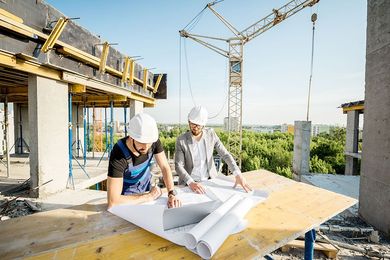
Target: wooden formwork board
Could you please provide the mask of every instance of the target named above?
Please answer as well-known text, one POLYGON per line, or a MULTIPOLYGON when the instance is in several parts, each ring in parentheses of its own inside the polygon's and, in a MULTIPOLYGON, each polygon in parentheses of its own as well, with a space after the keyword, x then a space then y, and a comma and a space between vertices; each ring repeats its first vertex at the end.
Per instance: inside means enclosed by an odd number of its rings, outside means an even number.
MULTIPOLYGON (((50 211, 10 220, 0 223, 0 259, 9 259, 19 257, 29 257, 37 259, 51 259, 120 258, 137 258, 198 259, 199 257, 186 249, 135 226, 105 211, 106 206, 105 202, 95 202, 70 208, 50 211)), ((346 209, 355 204, 356 200, 345 196, 302 183, 296 182, 264 170, 260 170, 245 173, 246 178, 252 187, 269 191, 270 195, 268 199, 251 210, 246 216, 248 227, 242 232, 229 236, 214 256, 215 259, 236 258, 249 258, 263 256, 286 244, 346 209)), ((146 219, 154 216, 145 216, 146 219)))

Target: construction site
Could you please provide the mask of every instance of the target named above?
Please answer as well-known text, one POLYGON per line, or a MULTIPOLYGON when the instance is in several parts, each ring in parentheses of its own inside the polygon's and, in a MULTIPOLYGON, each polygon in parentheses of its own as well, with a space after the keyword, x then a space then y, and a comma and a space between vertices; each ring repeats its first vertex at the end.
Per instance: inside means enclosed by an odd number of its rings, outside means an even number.
MULTIPOLYGON (((185 46, 183 40, 193 43, 227 62, 226 80, 227 98, 222 110, 225 114, 226 150, 215 144, 215 150, 199 152, 204 157, 211 156, 219 177, 214 179, 209 170, 204 184, 208 192, 194 195, 188 181, 181 183, 177 160, 178 142, 171 151, 160 136, 170 170, 164 169, 156 155, 148 161, 152 182, 162 189, 162 196, 152 202, 108 206, 110 155, 116 143, 130 134, 134 117, 147 112, 155 116, 160 132, 163 127, 158 117, 160 102, 170 103, 172 81, 165 69, 143 64, 143 57, 122 51, 121 42, 110 42, 97 27, 90 31, 79 24, 80 17, 72 17, 43 0, 0 0, 0 139, 0 259, 381 259, 390 259, 390 13, 390 0, 366 0, 367 18, 365 55, 364 100, 348 100, 337 108, 345 118, 345 137, 343 151, 343 171, 331 174, 311 171, 311 156, 313 125, 310 119, 311 91, 317 15, 314 11, 309 17, 311 29, 310 74, 305 120, 295 120, 293 126, 286 126, 286 136, 292 138, 290 167, 292 176, 266 170, 263 160, 249 171, 244 171, 243 156, 252 156, 243 147, 244 90, 245 47, 256 44, 256 38, 303 14, 302 10, 313 9, 327 0, 284 0, 282 5, 258 15, 257 21, 245 20, 245 29, 239 30, 218 10, 225 0, 208 2, 195 17, 186 17, 190 23, 178 25, 174 32, 180 39, 180 53, 185 46), (196 33, 192 30, 206 11, 231 34, 226 37, 196 33), (183 207, 171 208, 166 202, 171 196, 165 177, 172 172, 173 196, 180 198, 183 207), (237 184, 237 173, 230 168, 225 151, 229 153, 245 179, 241 189, 232 187, 237 184), (251 192, 246 193, 245 182, 251 187, 251 192)), ((183 117, 185 130, 207 126, 192 121, 184 115, 180 88, 179 107, 179 121, 173 125, 180 132, 183 117)), ((132 40, 143 43, 146 39, 131 34, 132 40)), ((109 26, 121 31, 130 30, 113 24, 109 26)), ((157 49, 162 38, 151 42, 157 49)), ((180 83, 182 61, 180 55, 180 83)), ((155 2, 150 8, 159 8, 155 2)))

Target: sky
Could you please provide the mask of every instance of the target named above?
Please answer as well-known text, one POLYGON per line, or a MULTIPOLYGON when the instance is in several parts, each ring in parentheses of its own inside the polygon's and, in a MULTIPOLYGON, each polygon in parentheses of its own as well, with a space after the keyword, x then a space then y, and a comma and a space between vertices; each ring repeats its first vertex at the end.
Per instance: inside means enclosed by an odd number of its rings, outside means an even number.
MULTIPOLYGON (((306 8, 247 43, 244 48, 243 79, 243 124, 270 125, 286 123, 293 124, 295 120, 306 120, 306 110, 310 70, 312 27, 311 16, 314 11, 319 16, 316 23, 310 118, 313 124, 345 125, 347 118, 338 107, 343 103, 364 99, 367 0, 322 0, 312 8, 306 8)), ((210 1, 198 0, 163 0, 135 1, 117 0, 113 1, 93 0, 47 0, 47 2, 69 17, 81 17, 75 22, 106 41, 120 44, 114 47, 124 54, 131 56, 140 55, 143 59, 138 62, 147 68, 155 67, 154 73, 168 73, 168 100, 158 100, 155 108, 146 108, 145 112, 151 114, 160 123, 185 123, 188 112, 195 104, 205 106, 209 112, 209 122, 213 124, 222 124, 227 114, 228 75, 226 58, 189 39, 180 39, 178 31, 186 26, 210 1)), ((288 0, 226 0, 213 7, 240 31, 284 5, 288 0)), ((232 33, 210 11, 206 8, 197 24, 190 33, 226 38, 231 37, 232 33)), ((219 45, 226 49, 228 45, 219 45)))

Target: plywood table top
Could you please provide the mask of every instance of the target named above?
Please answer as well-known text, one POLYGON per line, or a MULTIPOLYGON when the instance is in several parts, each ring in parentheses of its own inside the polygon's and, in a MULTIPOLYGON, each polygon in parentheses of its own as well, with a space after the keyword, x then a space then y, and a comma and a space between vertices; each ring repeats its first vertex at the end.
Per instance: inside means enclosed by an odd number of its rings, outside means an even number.
MULTIPOLYGON (((146 231, 106 211, 106 201, 97 201, 70 208, 49 211, 0 222, 0 259, 12 259, 20 257, 39 259, 86 259, 90 258, 135 259, 141 258, 156 259, 164 258, 171 259, 199 259, 199 257, 186 249, 146 231)), ((248 227, 242 232, 229 236, 213 258, 218 259, 240 259, 264 256, 307 232, 348 208, 356 203, 355 199, 302 183, 291 180, 265 170, 260 170, 245 173, 246 178, 252 187, 269 191, 270 195, 267 200, 251 210, 246 216, 248 227)), ((145 216, 146 219, 154 216, 145 216)))

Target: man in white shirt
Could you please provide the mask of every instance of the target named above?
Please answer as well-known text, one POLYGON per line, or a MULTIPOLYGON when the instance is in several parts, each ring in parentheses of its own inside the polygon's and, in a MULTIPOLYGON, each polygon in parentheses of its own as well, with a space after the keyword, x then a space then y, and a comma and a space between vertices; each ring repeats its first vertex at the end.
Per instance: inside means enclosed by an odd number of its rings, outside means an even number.
POLYGON ((187 184, 195 193, 205 193, 205 190, 201 182, 210 178, 215 178, 218 174, 214 164, 213 153, 215 149, 228 166, 235 177, 235 183, 234 188, 238 185, 242 186, 247 193, 251 190, 231 154, 226 149, 213 129, 205 127, 208 117, 207 111, 204 107, 196 106, 189 112, 188 119, 190 131, 187 132, 178 137, 176 141, 175 158, 175 169, 179 176, 180 184, 187 184))

